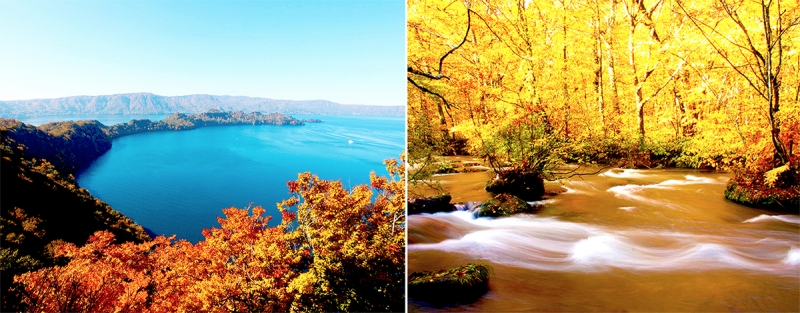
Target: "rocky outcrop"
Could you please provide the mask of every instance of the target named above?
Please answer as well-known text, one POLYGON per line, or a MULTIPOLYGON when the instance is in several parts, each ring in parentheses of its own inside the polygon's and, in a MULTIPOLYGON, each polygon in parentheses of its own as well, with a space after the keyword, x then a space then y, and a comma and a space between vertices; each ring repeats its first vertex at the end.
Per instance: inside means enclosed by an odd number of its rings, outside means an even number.
POLYGON ((448 194, 442 194, 425 198, 408 199, 408 215, 426 213, 449 212, 456 210, 456 206, 450 203, 452 197, 448 194))
POLYGON ((510 194, 528 201, 540 200, 545 192, 544 181, 540 173, 517 170, 508 170, 499 175, 494 179, 488 182, 485 188, 489 192, 496 194, 510 194))

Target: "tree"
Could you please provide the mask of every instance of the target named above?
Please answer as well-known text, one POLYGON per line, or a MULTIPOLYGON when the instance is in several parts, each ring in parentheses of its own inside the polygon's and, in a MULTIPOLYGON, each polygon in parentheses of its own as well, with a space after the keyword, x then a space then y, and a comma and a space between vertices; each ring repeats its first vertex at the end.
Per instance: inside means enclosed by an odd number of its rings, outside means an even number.
MULTIPOLYGON (((771 169, 794 168, 800 134, 796 116, 800 115, 800 37, 797 33, 800 7, 788 0, 707 0, 691 3, 669 0, 626 0, 472 1, 412 0, 408 2, 409 123, 409 147, 414 165, 423 151, 434 151, 440 141, 430 139, 425 131, 433 128, 446 136, 466 138, 467 152, 496 164, 495 172, 502 177, 504 168, 545 170, 553 166, 530 166, 563 162, 598 162, 640 167, 665 166, 709 167, 733 170, 744 168, 744 162, 759 168, 761 180, 771 169)), ((791 181, 788 169, 775 177, 779 181, 791 181)))
POLYGON ((67 311, 148 312, 201 311, 207 312, 322 311, 395 311, 404 309, 405 224, 404 165, 390 159, 387 163, 389 178, 370 174, 370 186, 360 185, 347 192, 339 181, 326 181, 308 173, 298 174, 298 180, 287 183, 292 196, 278 205, 282 221, 276 226, 267 226, 271 216, 264 216, 265 210, 257 206, 250 209, 227 208, 219 219, 220 227, 203 230, 204 240, 196 244, 161 236, 149 242, 113 244, 114 236, 107 232, 98 232, 82 247, 65 243, 55 254, 70 259, 66 265, 50 267, 16 276, 23 296, 22 303, 27 311, 63 312, 67 311))
POLYGON ((746 80, 750 87, 765 101, 768 117, 771 143, 774 148, 774 159, 782 164, 788 161, 789 154, 780 137, 781 129, 778 114, 781 107, 781 86, 783 78, 782 70, 784 62, 789 61, 784 53, 789 48, 784 43, 784 39, 796 26, 800 25, 800 9, 795 1, 793 6, 790 1, 774 0, 760 0, 756 1, 742 0, 718 0, 714 2, 714 11, 723 13, 706 17, 677 0, 679 6, 690 18, 693 23, 707 41, 730 68, 746 80))

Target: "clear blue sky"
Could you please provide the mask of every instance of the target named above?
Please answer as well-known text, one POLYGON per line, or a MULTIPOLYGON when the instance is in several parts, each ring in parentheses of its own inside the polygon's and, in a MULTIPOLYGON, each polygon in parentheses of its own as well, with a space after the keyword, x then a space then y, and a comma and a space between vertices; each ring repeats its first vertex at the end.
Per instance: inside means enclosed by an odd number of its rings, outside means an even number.
POLYGON ((0 5, 0 100, 14 100, 140 92, 148 92, 168 96, 195 94, 234 95, 296 100, 324 99, 344 104, 406 105, 405 62, 405 5, 403 0, 363 1, 38 1, 1 0, 0 5))

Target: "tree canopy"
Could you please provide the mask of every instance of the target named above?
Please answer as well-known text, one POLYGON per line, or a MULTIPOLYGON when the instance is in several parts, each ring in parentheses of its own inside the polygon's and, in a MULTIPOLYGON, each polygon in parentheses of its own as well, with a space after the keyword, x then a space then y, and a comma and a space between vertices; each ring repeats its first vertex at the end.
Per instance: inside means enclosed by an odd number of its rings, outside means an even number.
POLYGON ((764 187, 765 172, 787 166, 777 180, 790 184, 798 181, 800 124, 800 6, 793 0, 710 0, 689 2, 681 0, 634 0, 466 1, 412 0, 408 2, 408 37, 409 153, 412 163, 422 164, 429 155, 452 153, 453 141, 466 140, 468 153, 496 162, 547 175, 560 162, 602 162, 641 167, 662 166, 708 167, 735 171, 732 181, 764 187))
POLYGON ((205 239, 195 244, 172 237, 158 237, 149 242, 115 244, 111 232, 97 232, 85 246, 66 244, 56 248, 56 255, 68 259, 65 265, 49 267, 15 277, 22 295, 23 310, 30 311, 174 312, 179 311, 230 312, 301 311, 400 311, 404 309, 405 225, 405 165, 395 160, 386 161, 389 177, 370 176, 370 185, 360 185, 346 191, 340 181, 325 181, 309 173, 298 174, 298 179, 287 183, 291 196, 278 204, 282 219, 278 225, 270 227, 262 207, 225 209, 217 227, 202 231, 205 239))

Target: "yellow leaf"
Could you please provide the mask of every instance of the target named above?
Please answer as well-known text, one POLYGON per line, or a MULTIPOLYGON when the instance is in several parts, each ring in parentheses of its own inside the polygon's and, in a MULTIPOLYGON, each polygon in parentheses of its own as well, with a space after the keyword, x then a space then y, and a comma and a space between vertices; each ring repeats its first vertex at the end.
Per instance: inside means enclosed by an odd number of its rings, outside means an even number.
POLYGON ((788 163, 785 164, 779 167, 777 167, 769 171, 764 174, 765 182, 768 187, 774 187, 774 185, 777 180, 779 175, 789 169, 788 163))

